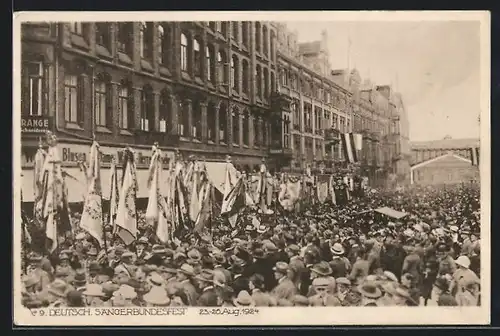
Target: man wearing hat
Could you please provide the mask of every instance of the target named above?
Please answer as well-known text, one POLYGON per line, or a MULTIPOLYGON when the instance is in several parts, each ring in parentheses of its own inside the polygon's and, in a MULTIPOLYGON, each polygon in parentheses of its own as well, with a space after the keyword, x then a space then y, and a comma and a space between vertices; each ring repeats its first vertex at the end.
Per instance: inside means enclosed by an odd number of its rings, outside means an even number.
MULTIPOLYGON (((325 279, 325 282, 328 282, 327 291, 331 294, 335 293, 336 286, 335 279, 331 276, 332 270, 329 264, 324 261, 322 261, 312 266, 311 271, 311 278, 314 283, 314 279, 319 278, 325 279)), ((310 297, 316 294, 315 288, 311 284, 306 297, 310 297)))
POLYGON ((198 298, 198 294, 192 282, 192 278, 195 276, 194 269, 191 265, 185 263, 178 269, 177 274, 177 280, 182 290, 186 295, 188 299, 190 306, 195 306, 197 302, 198 298))
POLYGON ((311 288, 314 294, 309 297, 309 306, 341 306, 341 302, 333 295, 329 293, 329 287, 331 283, 326 277, 318 277, 314 279, 312 283, 311 288))
POLYGON ((282 299, 291 300, 296 293, 297 295, 297 289, 292 281, 288 277, 288 271, 289 267, 287 263, 283 262, 277 262, 273 269, 275 273, 275 277, 278 282, 277 286, 271 291, 271 295, 272 295, 278 300, 282 299))
POLYGON ((116 274, 122 273, 126 274, 129 278, 134 278, 135 276, 136 271, 133 265, 133 260, 134 254, 129 251, 125 251, 121 256, 121 262, 115 267, 114 272, 116 274))
POLYGON ((150 291, 146 293, 143 297, 144 302, 149 306, 157 307, 168 306, 171 300, 170 299, 167 294, 167 293, 163 287, 157 286, 153 286, 150 291))
POLYGON ((409 273, 412 277, 412 286, 417 286, 420 282, 420 274, 422 267, 422 262, 419 255, 415 251, 414 246, 407 246, 407 255, 404 260, 402 268, 402 274, 409 273))
POLYGON ((160 266, 166 258, 167 249, 162 245, 156 244, 152 247, 151 253, 146 256, 144 260, 145 260, 147 264, 153 265, 160 266))
POLYGON ((194 277, 197 281, 198 286, 201 291, 201 295, 199 297, 197 302, 197 306, 204 307, 213 307, 218 305, 218 298, 216 294, 214 289, 213 282, 214 275, 212 270, 205 269, 199 274, 194 277))
POLYGON ((334 243, 330 250, 332 255, 332 259, 329 263, 330 267, 332 271, 331 275, 335 278, 340 277, 345 277, 348 273, 350 269, 350 263, 344 255, 345 251, 343 246, 339 243, 334 243))
POLYGON ((260 274, 253 274, 249 280, 249 287, 251 291, 252 298, 254 301, 256 306, 261 307, 265 307, 276 306, 276 302, 275 298, 268 293, 265 289, 265 282, 264 277, 260 274))
POLYGON ((449 291, 450 283, 444 276, 439 276, 436 280, 433 287, 430 298, 427 301, 427 306, 458 306, 457 300, 453 297, 449 291))
POLYGON ((227 261, 224 255, 221 251, 214 251, 211 255, 214 261, 214 270, 218 270, 218 271, 222 272, 226 280, 226 282, 230 282, 232 280, 231 273, 226 267, 227 263, 227 261))
POLYGON ((455 298, 459 301, 458 297, 463 295, 463 293, 467 291, 467 287, 471 291, 476 299, 476 303, 479 296, 479 290, 480 280, 474 272, 470 270, 470 259, 466 256, 459 256, 455 261, 455 263, 458 267, 457 271, 453 274, 453 280, 450 288, 452 294, 455 294, 455 298))
POLYGON ((457 269, 455 262, 449 253, 450 249, 446 243, 441 242, 437 244, 436 249, 436 255, 438 259, 439 264, 438 269, 438 275, 442 275, 447 274, 453 275, 457 269))
POLYGON ((27 274, 31 276, 35 280, 36 284, 36 290, 41 291, 46 288, 51 283, 50 275, 45 271, 41 267, 42 256, 36 253, 32 253, 28 255, 28 259, 27 274))
POLYGON ((231 286, 236 294, 243 290, 249 291, 249 280, 247 276, 245 276, 246 262, 242 259, 234 255, 231 258, 231 263, 230 270, 232 273, 233 279, 231 286))
POLYGON ((202 256, 199 250, 195 248, 192 249, 187 252, 187 263, 193 266, 195 274, 200 274, 202 270, 202 264, 201 266, 202 256))
POLYGON ((135 245, 136 249, 136 260, 146 260, 148 256, 147 248, 149 244, 147 237, 142 236, 144 237, 139 238, 135 245))
POLYGON ((40 298, 44 301, 48 302, 50 307, 64 307, 66 304, 66 296, 68 292, 68 286, 66 282, 60 279, 55 279, 52 283, 47 286, 44 291, 40 293, 40 298))
POLYGON ((252 254, 253 260, 252 264, 245 269, 244 276, 249 277, 253 276, 255 274, 259 274, 263 276, 264 282, 265 290, 268 291, 275 287, 277 283, 274 277, 274 273, 272 269, 273 265, 269 255, 262 249, 262 248, 258 247, 254 249, 252 254))
POLYGON ((378 299, 382 296, 382 293, 375 282, 371 281, 366 281, 359 285, 357 289, 358 291, 361 295, 361 306, 378 306, 378 302, 377 304, 378 299))

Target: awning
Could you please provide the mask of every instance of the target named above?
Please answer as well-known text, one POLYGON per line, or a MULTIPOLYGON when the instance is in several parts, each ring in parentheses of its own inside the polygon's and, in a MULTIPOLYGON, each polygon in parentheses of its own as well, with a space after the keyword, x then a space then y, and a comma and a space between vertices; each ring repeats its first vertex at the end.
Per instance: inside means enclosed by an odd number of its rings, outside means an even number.
MULTIPOLYGON (((68 191, 68 201, 71 203, 83 202, 86 194, 86 183, 84 174, 78 167, 63 167, 63 172, 65 172, 65 180, 68 191)), ((23 202, 34 202, 33 177, 34 171, 31 169, 26 169, 22 171, 22 184, 21 189, 23 198, 23 202)), ((138 184, 137 198, 148 198, 148 193, 147 183, 148 175, 148 169, 137 169, 136 173, 138 184)), ((102 195, 104 199, 109 199, 110 193, 110 168, 101 168, 101 175, 102 195)), ((168 189, 167 185, 168 169, 164 169, 160 190, 165 196, 168 189)), ((121 169, 117 169, 119 182, 120 181, 122 172, 121 169)))
POLYGON ((237 181, 237 171, 233 164, 229 164, 225 162, 205 162, 204 165, 205 165, 209 181, 214 185, 214 187, 222 193, 224 192, 225 177, 227 167, 229 167, 229 171, 231 179, 231 184, 235 185, 237 181))
POLYGON ((387 207, 383 207, 381 208, 375 209, 376 212, 383 214, 396 219, 400 219, 408 215, 406 214, 408 213, 401 212, 387 207))

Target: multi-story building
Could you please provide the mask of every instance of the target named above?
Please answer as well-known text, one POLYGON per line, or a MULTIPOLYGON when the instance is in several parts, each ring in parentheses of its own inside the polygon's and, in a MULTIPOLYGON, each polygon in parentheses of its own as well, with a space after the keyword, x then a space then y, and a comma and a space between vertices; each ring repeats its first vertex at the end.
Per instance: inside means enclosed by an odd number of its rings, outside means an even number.
MULTIPOLYGON (((208 161, 222 161, 229 153, 235 165, 243 169, 255 169, 268 154, 270 139, 270 123, 271 93, 276 91, 276 27, 267 22, 103 22, 27 23, 22 26, 22 55, 21 112, 23 125, 36 125, 44 127, 23 127, 22 147, 23 184, 25 200, 29 201, 31 192, 33 159, 43 130, 52 130, 59 139, 63 165, 68 175, 79 175, 78 162, 86 158, 93 136, 100 143, 103 154, 103 183, 107 182, 107 168, 114 156, 126 146, 131 146, 138 154, 139 197, 146 192, 145 181, 153 143, 158 142, 168 161, 177 149, 186 157, 193 154, 208 161)), ((83 184, 70 179, 71 201, 78 201, 84 193, 83 184)))
POLYGON ((339 141, 339 133, 352 132, 363 134, 363 144, 361 153, 361 169, 363 174, 369 178, 373 185, 383 185, 388 180, 409 181, 408 120, 401 95, 393 92, 390 86, 376 86, 368 80, 362 81, 358 70, 331 70, 329 62, 328 38, 327 33, 323 32, 320 40, 306 43, 298 43, 297 34, 289 31, 285 24, 275 24, 278 36, 277 54, 278 93, 275 98, 282 103, 276 112, 282 121, 282 132, 273 132, 272 136, 276 138, 278 147, 273 150, 285 155, 280 157, 280 163, 291 170, 303 170, 308 163, 315 167, 324 166, 327 170, 345 166, 345 162, 339 141))
POLYGON ((472 166, 472 149, 479 147, 479 139, 453 139, 446 136, 443 140, 415 142, 411 143, 412 164, 411 169, 411 184, 421 185, 454 184, 474 182, 479 182, 479 171, 478 166, 472 166))

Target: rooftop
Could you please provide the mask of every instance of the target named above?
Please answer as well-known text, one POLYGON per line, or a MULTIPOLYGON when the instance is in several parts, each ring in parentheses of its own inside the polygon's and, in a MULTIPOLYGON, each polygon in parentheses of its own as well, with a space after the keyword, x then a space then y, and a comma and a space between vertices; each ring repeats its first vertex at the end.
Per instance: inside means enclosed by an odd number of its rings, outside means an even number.
POLYGON ((299 51, 301 55, 315 54, 320 53, 321 49, 321 42, 319 41, 312 41, 314 42, 309 42, 299 43, 299 51))
POLYGON ((410 143, 411 149, 415 150, 416 149, 449 149, 468 148, 472 147, 479 146, 480 141, 476 138, 454 139, 447 138, 445 139, 429 141, 415 141, 410 143))

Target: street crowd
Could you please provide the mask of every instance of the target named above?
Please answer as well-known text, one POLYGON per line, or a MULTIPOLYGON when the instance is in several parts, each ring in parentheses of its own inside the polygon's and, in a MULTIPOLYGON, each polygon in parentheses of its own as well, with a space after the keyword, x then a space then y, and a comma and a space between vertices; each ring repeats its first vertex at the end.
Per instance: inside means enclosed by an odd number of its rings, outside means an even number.
MULTIPOLYGON (((348 306, 477 306, 481 304, 480 269, 480 210, 479 187, 471 184, 454 186, 425 188, 414 187, 403 190, 374 190, 341 206, 319 202, 302 207, 299 211, 278 211, 270 215, 261 215, 257 226, 246 213, 241 213, 236 232, 223 216, 211 223, 211 234, 209 238, 190 235, 161 244, 146 224, 144 212, 139 211, 139 237, 132 245, 126 246, 106 227, 106 248, 101 248, 86 231, 77 231, 60 242, 56 253, 47 255, 25 244, 23 252, 22 303, 28 308, 56 307, 197 306, 201 307, 348 306), (398 219, 372 211, 381 206, 404 212, 406 216, 398 219)), ((71 213, 72 220, 79 221, 79 213, 71 213)))

